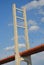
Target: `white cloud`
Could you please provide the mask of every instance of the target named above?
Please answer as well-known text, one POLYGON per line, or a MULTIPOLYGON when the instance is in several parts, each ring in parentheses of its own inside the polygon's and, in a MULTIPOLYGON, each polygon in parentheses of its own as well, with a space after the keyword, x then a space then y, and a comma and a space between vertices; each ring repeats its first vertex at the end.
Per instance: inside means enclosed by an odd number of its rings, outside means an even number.
POLYGON ((13 24, 11 23, 9 23, 8 26, 13 26, 13 24))
POLYGON ((24 6, 22 7, 24 7, 28 10, 35 8, 40 7, 44 5, 44 0, 34 1, 36 0, 32 1, 24 6))
POLYGON ((14 37, 12 37, 11 39, 13 42, 14 38, 14 37))
POLYGON ((38 13, 42 15, 44 15, 44 10, 40 8, 38 13))
POLYGON ((30 24, 29 30, 31 31, 35 31, 39 30, 40 27, 38 26, 36 21, 32 20, 29 20, 28 23, 29 26, 30 24))
POLYGON ((14 46, 9 46, 5 48, 6 51, 14 49, 14 46))
POLYGON ((21 47, 25 47, 25 44, 19 44, 20 49, 21 47))
POLYGON ((37 23, 33 20, 29 20, 28 23, 28 25, 37 25, 37 23))
MULTIPOLYGON (((6 51, 11 50, 12 50, 16 47, 12 46, 9 46, 5 48, 6 51)), ((25 46, 25 44, 19 44, 19 48, 24 48, 25 46)))
POLYGON ((41 23, 42 21, 44 24, 44 17, 42 17, 41 19, 41 23))
POLYGON ((32 26, 28 29, 31 31, 35 31, 39 30, 40 27, 38 26, 32 26))

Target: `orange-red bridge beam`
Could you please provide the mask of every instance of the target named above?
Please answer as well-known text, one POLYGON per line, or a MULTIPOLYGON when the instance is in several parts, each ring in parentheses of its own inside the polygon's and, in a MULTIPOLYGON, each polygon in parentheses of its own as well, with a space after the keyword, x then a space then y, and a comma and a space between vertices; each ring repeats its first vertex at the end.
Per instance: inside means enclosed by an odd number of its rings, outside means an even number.
MULTIPOLYGON (((18 53, 20 54, 20 56, 24 57, 34 54, 39 52, 44 51, 44 44, 42 44, 40 45, 35 47, 28 50, 26 50, 22 52, 18 53)), ((15 55, 11 56, 10 56, 1 60, 0 61, 0 65, 11 61, 15 60, 15 55)))

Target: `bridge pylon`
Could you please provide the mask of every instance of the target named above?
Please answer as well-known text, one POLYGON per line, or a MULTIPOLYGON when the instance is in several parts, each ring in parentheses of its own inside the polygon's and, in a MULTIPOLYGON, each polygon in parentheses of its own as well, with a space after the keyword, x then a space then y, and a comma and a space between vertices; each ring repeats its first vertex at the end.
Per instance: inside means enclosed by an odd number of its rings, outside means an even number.
POLYGON ((16 65, 20 65, 21 60, 22 61, 27 62, 27 65, 32 65, 31 62, 31 56, 23 57, 22 58, 19 54, 19 49, 18 36, 18 28, 17 30, 18 27, 23 28, 25 29, 24 33, 25 31, 25 38, 24 36, 26 44, 24 45, 26 45, 26 49, 28 49, 30 48, 29 45, 28 31, 28 29, 26 17, 26 8, 23 7, 22 9, 16 8, 16 5, 14 4, 12 5, 13 11, 13 18, 14 30, 14 39, 15 49, 14 47, 15 51, 15 57, 16 65), (24 22, 24 26, 18 26, 17 23, 17 18, 23 20, 24 22), (23 13, 23 18, 16 15, 16 10, 17 10, 23 13))

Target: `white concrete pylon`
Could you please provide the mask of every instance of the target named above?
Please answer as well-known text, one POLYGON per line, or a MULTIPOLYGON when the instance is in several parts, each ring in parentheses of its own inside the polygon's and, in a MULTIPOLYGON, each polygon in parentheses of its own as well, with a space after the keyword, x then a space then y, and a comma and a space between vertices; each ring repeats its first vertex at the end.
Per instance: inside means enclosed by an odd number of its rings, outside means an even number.
MULTIPOLYGON (((27 62, 27 65, 32 65, 31 62, 31 57, 30 56, 23 58, 25 57, 20 57, 19 52, 19 50, 18 43, 19 45, 18 41, 18 37, 17 24, 17 20, 15 19, 17 19, 16 13, 16 9, 18 9, 18 10, 23 12, 23 18, 19 17, 17 18, 23 19, 24 19, 24 27, 21 28, 25 28, 25 38, 24 36, 26 44, 26 49, 29 49, 29 41, 28 34, 28 30, 26 18, 26 9, 24 7, 22 10, 15 7, 17 6, 14 4, 13 5, 13 18, 14 24, 13 22, 14 26, 14 36, 15 48, 15 52, 16 54, 15 55, 16 65, 20 65, 20 62, 23 61, 27 62)), ((21 27, 20 25, 19 27, 21 27)))
POLYGON ((13 22, 14 26, 14 36, 15 48, 15 52, 16 54, 15 55, 16 65, 20 65, 20 58, 18 46, 18 36, 17 27, 16 16, 16 7, 14 3, 13 6, 13 18, 14 24, 13 22))

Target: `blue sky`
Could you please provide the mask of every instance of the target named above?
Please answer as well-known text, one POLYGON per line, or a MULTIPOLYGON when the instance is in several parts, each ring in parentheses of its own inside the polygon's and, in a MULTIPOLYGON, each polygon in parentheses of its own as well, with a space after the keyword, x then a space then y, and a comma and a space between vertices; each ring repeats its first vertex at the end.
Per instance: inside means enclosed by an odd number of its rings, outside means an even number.
MULTIPOLYGON (((0 59, 7 57, 14 54, 14 38, 13 40, 14 35, 13 24, 13 19, 12 8, 12 4, 15 3, 17 8, 20 8, 25 7, 26 9, 26 13, 28 26, 28 30, 29 34, 28 33, 30 45, 31 48, 39 45, 44 43, 44 0, 24 0, 26 1, 22 0, 22 3, 21 0, 16 0, 18 1, 14 0, 0 0, 0 59)), ((32 65, 37 65, 35 64, 40 65, 38 64, 43 65, 44 65, 44 60, 43 62, 44 58, 44 52, 41 52, 41 55, 40 53, 33 55, 32 56, 32 65)), ((24 46, 25 40, 24 39, 24 35, 23 37, 24 33, 24 31, 23 33, 24 29, 20 30, 22 29, 19 29, 18 34, 20 35, 19 38, 19 43, 23 43, 23 47, 24 46)), ((14 65, 14 60, 13 62, 6 64, 9 65, 14 65)), ((20 49, 23 50, 25 49, 20 49)), ((21 23, 20 24, 21 26, 21 23)))

